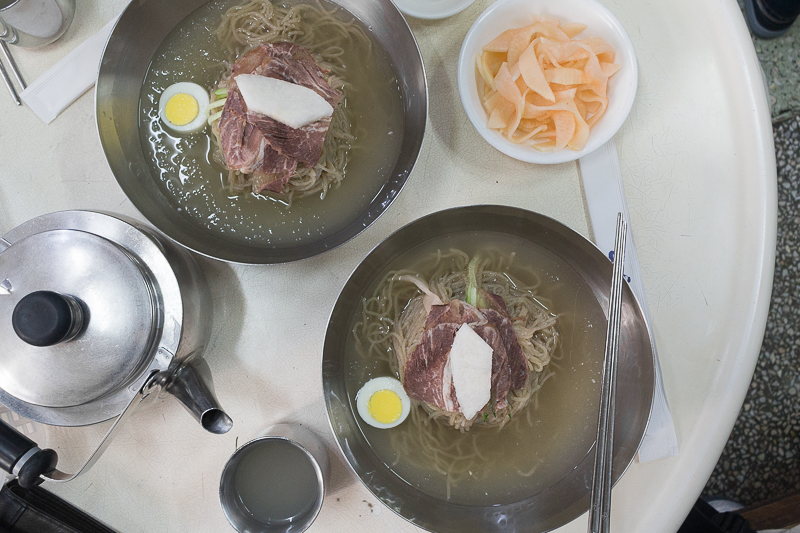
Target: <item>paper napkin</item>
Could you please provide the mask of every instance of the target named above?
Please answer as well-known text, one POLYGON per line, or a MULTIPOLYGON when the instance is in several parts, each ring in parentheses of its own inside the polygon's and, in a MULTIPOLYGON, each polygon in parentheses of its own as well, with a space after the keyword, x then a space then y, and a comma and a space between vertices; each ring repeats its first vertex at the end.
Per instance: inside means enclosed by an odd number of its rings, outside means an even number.
POLYGON ((67 107, 95 84, 102 55, 107 41, 117 21, 116 16, 98 32, 81 44, 37 79, 20 94, 21 98, 45 124, 49 124, 67 107))
MULTIPOLYGON (((642 280, 639 263, 632 234, 630 221, 616 148, 613 139, 592 153, 579 159, 580 172, 582 177, 588 209, 596 245, 610 256, 614 246, 617 213, 621 212, 628 225, 626 254, 624 268, 624 274, 640 304, 647 322, 652 325, 650 314, 642 280)), ((638 452, 640 463, 671 456, 678 455, 678 445, 673 420, 666 398, 655 342, 651 327, 650 338, 654 350, 655 362, 655 396, 649 424, 644 438, 638 452)))

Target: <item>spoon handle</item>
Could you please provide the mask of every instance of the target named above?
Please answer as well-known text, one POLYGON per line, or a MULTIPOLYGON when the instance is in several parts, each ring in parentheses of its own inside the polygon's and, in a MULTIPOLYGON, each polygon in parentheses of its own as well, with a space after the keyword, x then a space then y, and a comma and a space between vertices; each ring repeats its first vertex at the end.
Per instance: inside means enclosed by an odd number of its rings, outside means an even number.
POLYGON ((0 50, 4 58, 16 80, 18 84, 23 90, 27 88, 23 78, 15 61, 6 42, 0 39, 0 50))
POLYGON ((16 104, 21 107, 22 103, 20 99, 4 66, 2 62, 0 62, 0 76, 3 80, 5 84, 16 104))

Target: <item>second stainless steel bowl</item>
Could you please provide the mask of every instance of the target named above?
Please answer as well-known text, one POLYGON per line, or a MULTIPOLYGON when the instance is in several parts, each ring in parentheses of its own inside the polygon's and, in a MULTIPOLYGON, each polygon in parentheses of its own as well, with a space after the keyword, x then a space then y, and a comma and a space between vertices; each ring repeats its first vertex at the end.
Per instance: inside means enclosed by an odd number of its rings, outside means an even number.
MULTIPOLYGON (((587 368, 599 368, 602 357, 612 266, 606 255, 581 235, 552 219, 526 210, 503 206, 470 206, 441 211, 412 222, 383 241, 358 266, 342 290, 331 315, 323 349, 322 378, 329 422, 343 455, 364 484, 391 509, 418 526, 439 533, 470 531, 539 533, 560 527, 586 511, 589 506, 599 394, 588 382, 587 368), (542 387, 555 395, 539 396, 539 407, 528 406, 541 429, 533 441, 519 442, 513 453, 523 457, 540 456, 549 469, 538 468, 523 496, 514 501, 492 495, 482 504, 455 503, 401 477, 397 459, 371 445, 369 428, 362 428, 354 409, 352 377, 361 369, 353 353, 353 317, 361 316, 362 298, 372 296, 375 284, 389 271, 413 267, 407 261, 413 250, 443 251, 468 241, 500 243, 512 239, 518 262, 535 255, 555 259, 552 266, 537 272, 544 286, 563 287, 562 299, 553 302, 552 312, 566 313, 558 319, 562 323, 577 312, 577 294, 584 294, 591 303, 592 320, 573 320, 574 329, 566 326, 562 333, 563 358, 557 361, 556 375, 542 387), (566 347, 567 338, 579 338, 586 326, 601 334, 566 347), (579 453, 567 452, 580 441, 579 453), (592 416, 577 416, 578 408, 592 416)), ((654 390, 654 363, 648 328, 635 296, 624 286, 617 391, 617 413, 615 425, 613 482, 617 481, 635 456, 648 422, 654 390)), ((442 477, 431 468, 430 478, 442 477)))

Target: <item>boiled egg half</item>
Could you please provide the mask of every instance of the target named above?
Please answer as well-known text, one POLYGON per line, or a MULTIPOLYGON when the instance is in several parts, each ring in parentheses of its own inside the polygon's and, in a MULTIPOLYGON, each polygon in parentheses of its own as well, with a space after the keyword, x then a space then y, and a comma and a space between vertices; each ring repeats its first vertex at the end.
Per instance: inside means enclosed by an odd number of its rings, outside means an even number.
POLYGON ((356 397, 357 410, 363 420, 374 427, 384 429, 396 427, 406 419, 410 411, 411 405, 410 400, 401 383, 396 379, 389 377, 378 377, 370 380, 361 388, 356 397))
POLYGON ((180 82, 167 87, 161 95, 159 102, 159 118, 171 131, 182 134, 195 133, 201 131, 206 125, 206 111, 209 105, 209 96, 205 89, 195 83, 187 82, 180 82))

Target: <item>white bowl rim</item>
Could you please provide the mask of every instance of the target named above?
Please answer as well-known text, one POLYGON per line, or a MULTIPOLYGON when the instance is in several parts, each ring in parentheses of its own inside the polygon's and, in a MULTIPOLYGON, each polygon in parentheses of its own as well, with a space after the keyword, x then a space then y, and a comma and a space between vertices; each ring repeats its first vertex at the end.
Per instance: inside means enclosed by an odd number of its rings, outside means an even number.
MULTIPOLYGON (((625 64, 627 84, 625 98, 617 107, 617 114, 606 113, 590 133, 587 143, 583 150, 577 151, 566 148, 556 152, 540 152, 531 148, 513 144, 498 133, 486 127, 486 116, 482 106, 476 107, 471 99, 471 89, 477 94, 477 88, 473 53, 467 53, 468 49, 474 49, 477 35, 484 24, 501 14, 511 4, 519 4, 530 3, 532 7, 549 3, 554 0, 499 0, 484 11, 474 22, 463 41, 458 58, 457 73, 458 88, 463 107, 469 119, 477 131, 489 144, 506 155, 525 162, 541 164, 556 164, 574 161, 594 151, 611 139, 623 125, 631 110, 638 86, 638 66, 634 48, 629 35, 615 15, 597 0, 558 0, 558 4, 577 3, 587 6, 608 23, 608 29, 616 35, 622 45, 622 49, 616 49, 617 63, 621 57, 627 60, 625 64), (598 126, 603 125, 604 135, 598 135, 598 126)), ((592 27, 587 27, 588 32, 587 36, 592 34, 592 27)), ((567 22, 581 22, 577 19, 567 22)), ((481 47, 486 43, 478 43, 481 47)))
POLYGON ((453 6, 445 10, 430 9, 426 10, 421 10, 410 7, 406 4, 407 0, 391 0, 402 13, 415 18, 433 20, 444 19, 459 13, 474 3, 475 0, 453 0, 449 3, 453 6))

